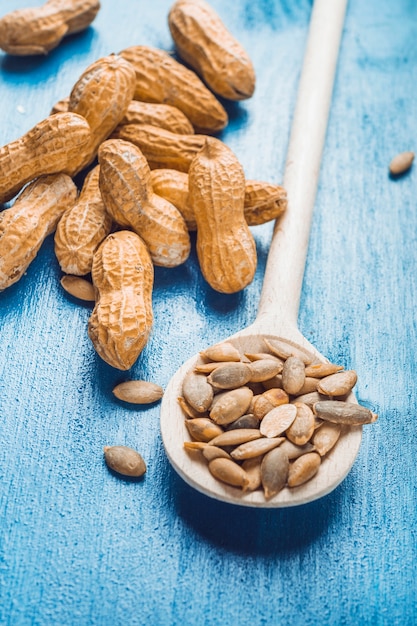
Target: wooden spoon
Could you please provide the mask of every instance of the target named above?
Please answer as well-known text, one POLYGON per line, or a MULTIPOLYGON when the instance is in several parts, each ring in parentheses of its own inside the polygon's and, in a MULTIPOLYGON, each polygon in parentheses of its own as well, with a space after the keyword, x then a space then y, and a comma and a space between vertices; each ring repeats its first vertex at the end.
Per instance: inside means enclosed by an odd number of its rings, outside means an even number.
MULTIPOLYGON (((276 223, 269 253, 257 317, 253 324, 228 338, 242 353, 265 352, 263 337, 284 339, 290 346, 296 346, 316 361, 328 361, 306 339, 297 328, 297 319, 311 223, 339 48, 347 0, 316 0, 313 8, 286 163, 284 181, 288 196, 288 208, 283 217, 276 223)), ((328 494, 345 478, 355 460, 361 443, 362 427, 356 426, 345 430, 335 447, 324 459, 316 476, 305 484, 295 488, 285 488, 267 502, 262 491, 243 493, 241 489, 227 486, 210 475, 204 458, 200 461, 198 454, 192 455, 184 449, 183 442, 189 439, 184 416, 178 402, 184 377, 202 359, 196 354, 178 370, 167 387, 162 401, 160 423, 163 442, 169 461, 181 477, 190 485, 206 495, 226 502, 255 507, 287 507, 307 503, 328 494)), ((352 393, 348 401, 357 402, 352 393)))

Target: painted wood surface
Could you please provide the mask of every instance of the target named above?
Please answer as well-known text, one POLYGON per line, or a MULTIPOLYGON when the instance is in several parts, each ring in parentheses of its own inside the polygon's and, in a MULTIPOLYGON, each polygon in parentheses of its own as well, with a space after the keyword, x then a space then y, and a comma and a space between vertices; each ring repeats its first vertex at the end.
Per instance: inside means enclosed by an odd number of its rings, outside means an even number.
MULTIPOLYGON (((358 371, 357 399, 380 415, 377 423, 365 429, 359 455, 349 475, 335 491, 319 501, 293 509, 260 511, 219 503, 192 490, 172 470, 164 453, 159 428, 159 404, 142 410, 116 401, 110 390, 125 378, 146 378, 165 386, 176 370, 190 355, 251 323, 256 316, 272 225, 253 227, 260 261, 254 282, 242 293, 229 297, 212 292, 201 277, 195 254, 179 269, 157 269, 154 294, 155 325, 150 342, 128 375, 112 369, 97 358, 86 334, 89 309, 62 292, 52 238, 48 239, 21 281, 0 295, 0 623, 9 625, 208 624, 414 624, 417 619, 416 563, 415 362, 416 332, 416 168, 396 181, 388 176, 388 163, 397 152, 416 149, 416 118, 417 6, 408 0, 349 1, 314 216, 299 315, 300 330, 326 357, 358 371), (101 449, 108 444, 128 444, 140 450, 149 467, 144 480, 124 481, 107 471, 101 449)), ((212 0, 212 4, 251 55, 259 78, 253 99, 229 107, 231 122, 222 137, 241 159, 247 177, 281 182, 311 6, 307 0, 259 2, 212 0)), ((54 102, 66 95, 84 68, 99 57, 137 43, 173 49, 166 21, 169 1, 105 0, 92 28, 66 40, 46 58, 18 59, 0 55, 0 144, 16 139, 48 113, 54 102)), ((16 0, 2 0, 1 13, 20 7, 16 0)))

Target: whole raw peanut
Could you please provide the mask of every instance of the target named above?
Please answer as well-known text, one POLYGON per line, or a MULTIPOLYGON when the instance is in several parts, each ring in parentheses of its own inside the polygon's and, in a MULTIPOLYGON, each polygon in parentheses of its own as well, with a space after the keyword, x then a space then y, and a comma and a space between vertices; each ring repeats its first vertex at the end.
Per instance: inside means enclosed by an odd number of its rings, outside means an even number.
POLYGON ((199 132, 215 132, 221 130, 227 125, 228 117, 225 109, 195 73, 179 63, 163 50, 142 45, 128 47, 119 53, 134 66, 136 73, 136 85, 134 98, 141 101, 168 104, 175 106, 183 112, 199 132))
POLYGON ((96 303, 88 323, 88 334, 99 356, 110 365, 121 370, 127 370, 134 364, 147 342, 152 328, 153 318, 152 306, 153 266, 146 246, 139 236, 129 231, 119 231, 109 235, 99 247, 94 256, 92 270, 92 278, 96 293, 96 303))
POLYGON ((174 133, 163 128, 151 125, 139 124, 118 125, 111 138, 121 139, 132 143, 139 148, 146 158, 151 169, 162 168, 173 168, 187 173, 192 160, 196 154, 203 146, 206 139, 206 135, 194 134, 189 135, 174 133))
POLYGON ((153 192, 150 182, 151 173, 147 162, 141 151, 131 143, 116 139, 111 139, 104 142, 100 147, 98 155, 100 166, 99 184, 106 210, 120 226, 132 228, 145 242, 149 250, 153 263, 167 267, 174 267, 184 262, 189 256, 191 244, 189 234, 184 220, 179 211, 170 203, 153 192))
POLYGON ((101 195, 99 187, 99 166, 96 166, 86 177, 78 199, 73 206, 66 211, 58 222, 54 240, 55 246, 55 253, 62 271, 68 274, 82 276, 91 272, 94 252, 100 244, 111 231, 112 219, 106 210, 101 195))
POLYGON ((210 5, 202 0, 177 0, 173 5, 169 13, 168 20, 169 26, 172 36, 180 55, 203 79, 213 92, 225 98, 233 100, 243 100, 252 96, 255 88, 255 73, 253 65, 247 53, 240 44, 227 29, 218 15, 210 5))
POLYGON ((85 70, 75 84, 70 94, 68 104, 68 110, 83 116, 87 121, 92 131, 92 141, 86 152, 85 157, 80 169, 91 163, 95 157, 99 146, 112 132, 123 118, 132 99, 135 87, 135 70, 126 60, 119 56, 112 54, 96 61, 85 70))
POLYGON ((161 127, 174 133, 181 134, 190 135, 194 133, 194 129, 188 118, 176 107, 168 104, 143 102, 136 100, 132 100, 128 107, 127 112, 119 124, 144 124, 161 127))
POLYGON ((74 113, 66 112, 51 115, 36 125, 24 135, 18 139, 0 148, 0 203, 8 201, 16 195, 26 183, 42 175, 62 172, 71 176, 78 170, 84 158, 84 151, 91 141, 91 132, 90 127, 86 119, 80 115, 74 113))
MULTIPOLYGON (((281 216, 287 207, 287 197, 285 189, 281 186, 266 182, 253 180, 245 180, 244 212, 245 218, 249 226, 259 225, 281 216)), ((189 183, 187 173, 168 168, 152 169, 151 176, 151 183, 155 192, 173 204, 182 214, 186 222, 189 231, 195 231, 197 226, 194 213, 189 198, 189 183)))
POLYGON ((19 280, 37 254, 45 238, 52 233, 59 219, 66 209, 70 208, 76 201, 78 192, 76 187, 71 178, 65 174, 53 174, 46 176, 42 176, 28 185, 18 197, 11 208, 6 209, 0 213, 0 290, 3 290, 19 280))
POLYGON ((12 55, 33 55, 46 54, 51 50, 59 45, 64 36, 79 32, 87 28, 95 18, 100 8, 100 2, 96 0, 49 0, 41 6, 21 9, 10 12, 0 19, 0 48, 12 55))
POLYGON ((190 203, 193 208, 197 224, 197 254, 203 275, 212 288, 223 293, 234 293, 246 287, 253 279, 257 264, 257 258, 255 242, 244 217, 244 205, 245 181, 243 169, 234 153, 222 142, 214 138, 207 138, 205 145, 192 161, 189 172, 190 203))

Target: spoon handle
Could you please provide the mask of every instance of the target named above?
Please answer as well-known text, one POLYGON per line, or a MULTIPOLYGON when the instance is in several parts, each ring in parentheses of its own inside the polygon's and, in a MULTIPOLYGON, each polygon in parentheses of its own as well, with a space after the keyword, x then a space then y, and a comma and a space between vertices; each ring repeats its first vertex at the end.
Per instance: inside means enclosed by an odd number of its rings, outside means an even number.
POLYGON ((346 9, 347 0, 315 0, 312 12, 289 144, 283 183, 288 195, 288 208, 283 217, 276 223, 268 256, 258 312, 255 324, 261 331, 275 329, 277 334, 288 329, 297 329, 298 313, 312 217, 331 101, 338 54, 346 9))

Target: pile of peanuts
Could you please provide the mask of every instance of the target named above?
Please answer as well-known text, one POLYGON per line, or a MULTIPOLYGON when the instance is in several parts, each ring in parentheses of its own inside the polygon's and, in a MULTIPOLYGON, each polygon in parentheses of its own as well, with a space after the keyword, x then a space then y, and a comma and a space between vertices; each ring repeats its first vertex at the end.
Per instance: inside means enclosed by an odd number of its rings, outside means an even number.
POLYGON ((356 372, 332 363, 318 361, 310 354, 287 341, 262 336, 264 352, 242 352, 242 345, 238 349, 231 341, 217 344, 200 353, 199 363, 184 377, 181 396, 177 399, 184 414, 189 440, 184 441, 184 447, 191 457, 203 458, 211 475, 223 483, 236 488, 240 495, 262 489, 266 501, 270 500, 286 487, 292 489, 305 484, 319 472, 323 460, 336 445, 342 434, 352 427, 375 422, 378 415, 357 403, 349 396, 357 381, 356 372))
MULTIPOLYGON (((75 296, 95 302, 87 332, 99 356, 120 371, 130 369, 147 343, 153 324, 152 297, 154 266, 175 267, 185 262, 190 254, 190 231, 197 230, 197 253, 202 274, 212 288, 223 293, 234 293, 246 287, 253 279, 257 263, 255 242, 250 227, 279 217, 286 210, 286 192, 280 185, 245 178, 241 164, 227 145, 213 135, 227 126, 229 116, 217 96, 233 100, 249 99, 255 89, 255 72, 249 57, 209 5, 202 0, 177 0, 172 6, 167 19, 178 54, 193 69, 189 69, 165 51, 143 45, 133 46, 97 60, 84 70, 68 96, 56 103, 48 116, 20 138, 0 148, 0 203, 15 201, 0 213, 0 291, 5 289, 21 278, 47 236, 55 232, 55 253, 64 274, 61 285, 75 296), (72 178, 80 173, 85 175, 80 194, 72 178)), ((14 12, 0 20, 0 47, 13 54, 47 53, 67 34, 86 27, 94 18, 100 6, 98 2, 47 1, 41 8, 14 12)))

